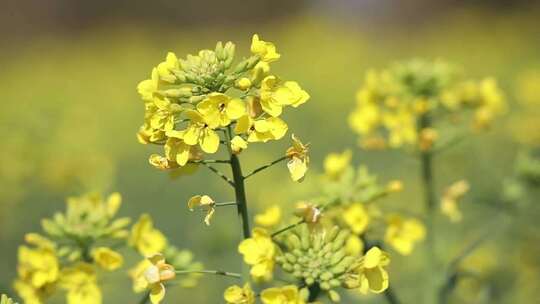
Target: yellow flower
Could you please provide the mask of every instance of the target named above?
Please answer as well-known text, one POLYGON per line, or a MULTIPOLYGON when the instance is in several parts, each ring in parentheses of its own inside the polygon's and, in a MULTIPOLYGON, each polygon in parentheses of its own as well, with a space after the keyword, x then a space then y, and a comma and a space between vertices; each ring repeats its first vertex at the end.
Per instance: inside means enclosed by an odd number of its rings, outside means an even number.
POLYGON ((366 229, 369 224, 370 218, 366 209, 362 203, 354 203, 349 206, 343 213, 343 218, 345 222, 355 234, 362 234, 366 229))
POLYGON ((438 133, 436 129, 432 128, 425 128, 420 131, 419 138, 419 147, 421 151, 427 151, 431 149, 438 138, 438 133))
POLYGON ((252 266, 250 272, 251 276, 255 279, 262 280, 270 280, 272 277, 274 265, 274 260, 276 252, 275 244, 273 243, 271 238, 265 230, 260 228, 253 229, 252 237, 244 240, 239 244, 238 251, 243 255, 245 263, 252 266))
POLYGON ((123 263, 123 257, 117 252, 109 248, 105 247, 97 247, 92 252, 92 256, 96 264, 106 270, 111 271, 115 270, 121 267, 123 263))
POLYGON ((372 132, 378 125, 381 119, 380 111, 377 105, 369 103, 363 103, 349 115, 348 121, 351 128, 355 131, 362 135, 366 135, 372 132))
POLYGON ((301 182, 305 176, 308 169, 309 159, 308 153, 309 149, 309 144, 303 144, 294 134, 292 135, 293 145, 286 151, 286 155, 289 159, 287 166, 290 172, 291 177, 293 181, 297 182, 301 182))
POLYGON ((139 130, 136 135, 137 137, 138 142, 142 144, 146 144, 155 142, 159 142, 163 141, 166 137, 165 135, 165 131, 163 130, 153 129, 146 121, 139 129, 139 130))
POLYGON ((482 128, 487 126, 493 119, 497 115, 502 113, 506 111, 506 103, 502 92, 493 78, 488 78, 481 81, 479 85, 480 104, 479 108, 475 111, 475 123, 476 127, 482 128))
POLYGON ((458 201, 469 191, 470 187, 467 181, 463 180, 459 180, 448 187, 442 197, 440 207, 443 214, 449 217, 452 222, 459 222, 462 218, 462 214, 458 207, 458 201))
POLYGON ((144 101, 152 102, 154 97, 154 92, 155 94, 158 89, 159 81, 159 73, 157 69, 158 68, 154 68, 151 74, 151 78, 143 81, 138 84, 137 88, 138 92, 141 96, 144 101))
POLYGON ((275 45, 273 43, 260 40, 258 35, 254 34, 252 38, 251 51, 254 54, 259 56, 261 61, 269 63, 275 61, 280 58, 280 54, 277 53, 275 45))
POLYGON ((400 110, 399 112, 393 113, 385 113, 383 117, 383 121, 385 126, 390 132, 389 136, 389 145, 394 148, 400 147, 404 144, 412 144, 416 143, 417 139, 416 119, 413 113, 409 111, 405 110, 400 110))
POLYGON ((359 263, 354 270, 354 271, 347 274, 345 280, 345 286, 350 289, 354 288, 358 288, 361 293, 366 294, 370 291, 376 293, 382 293, 388 288, 389 284, 388 272, 383 268, 390 263, 390 259, 387 253, 381 250, 377 247, 373 247, 368 250, 364 257, 362 257, 359 263))
POLYGON ((167 57, 166 55, 166 60, 158 65, 157 68, 158 74, 161 80, 171 83, 174 83, 176 79, 171 71, 175 70, 179 70, 179 62, 177 56, 172 52, 168 52, 167 57))
POLYGON ((219 113, 206 112, 209 115, 204 115, 194 110, 188 110, 185 112, 190 121, 189 125, 183 134, 183 139, 186 144, 193 146, 199 144, 202 150, 207 153, 214 153, 218 150, 220 141, 219 135, 213 130, 219 126, 219 113))
POLYGON ((179 167, 178 163, 175 161, 171 161, 165 157, 158 154, 151 154, 148 161, 154 167, 161 170, 165 170, 177 168, 179 167))
POLYGON ((175 162, 179 166, 185 166, 189 160, 194 160, 200 158, 200 151, 197 147, 192 145, 188 145, 183 139, 186 131, 181 131, 171 130, 166 133, 169 138, 167 140, 164 147, 165 155, 168 162, 175 162))
POLYGON ((98 285, 97 284, 97 277, 94 269, 91 264, 84 263, 80 263, 75 266, 63 269, 61 277, 61 287, 67 290, 67 304, 102 304, 102 295, 98 285))
POLYGON ((395 193, 403 191, 404 185, 403 187, 403 182, 399 180, 391 180, 386 186, 386 190, 391 193, 395 193))
POLYGON ((206 211, 206 215, 204 221, 206 225, 210 225, 210 221, 212 217, 215 212, 215 201, 210 197, 206 195, 200 196, 202 195, 198 195, 191 197, 188 202, 188 208, 192 211, 196 208, 201 208, 206 211))
POLYGON ((426 233, 424 225, 419 220, 413 219, 404 219, 398 215, 390 215, 388 219, 388 226, 385 235, 385 242, 392 246, 398 252, 403 255, 410 255, 416 242, 421 241, 425 238, 426 233))
POLYGON ((150 299, 153 304, 161 303, 165 295, 165 286, 163 282, 174 279, 176 274, 173 266, 165 263, 165 259, 162 254, 156 254, 149 257, 148 260, 150 262, 143 273, 139 273, 139 277, 137 279, 137 283, 136 290, 146 289, 150 289, 150 299))
POLYGON ((208 97, 197 105, 197 109, 199 113, 206 117, 218 117, 220 126, 226 126, 230 124, 232 120, 236 120, 246 114, 246 105, 240 99, 236 98, 232 98, 224 94, 220 93, 210 93, 208 97))
POLYGON ((274 205, 269 208, 268 208, 262 213, 255 215, 255 216, 254 220, 257 225, 265 227, 272 227, 276 225, 280 222, 282 216, 282 212, 280 207, 276 205, 274 205))
POLYGON ((255 304, 255 294, 251 288, 250 284, 246 283, 243 288, 237 285, 231 286, 225 290, 224 294, 224 298, 227 304, 255 304))
POLYGON ((282 120, 276 117, 272 117, 264 119, 255 120, 250 117, 246 115, 239 119, 235 128, 235 132, 238 134, 247 134, 248 138, 247 139, 248 142, 266 142, 270 140, 277 140, 283 137, 286 133, 288 129, 287 124, 282 120))
POLYGON ((154 228, 153 223, 151 217, 147 214, 142 214, 137 223, 134 224, 132 228, 130 237, 128 241, 129 245, 135 247, 142 255, 147 256, 163 250, 167 244, 167 241, 164 235, 158 230, 154 228))
POLYGON ((248 143, 240 136, 234 136, 234 137, 231 141, 231 149, 235 155, 240 153, 248 147, 248 143))
POLYGON ((329 153, 324 160, 324 168, 326 176, 334 180, 339 178, 342 174, 348 167, 352 157, 352 151, 348 149, 341 153, 329 153))
POLYGON ((266 289, 261 292, 261 300, 263 304, 303 304, 306 302, 302 298, 298 290, 297 286, 293 285, 289 285, 278 288, 270 288, 266 289))
POLYGON ((18 253, 18 265, 17 269, 20 279, 27 282, 34 288, 39 288, 57 281, 59 277, 59 262, 54 249, 49 243, 49 241, 41 237, 37 238, 36 234, 30 234, 26 236, 27 240, 36 239, 40 241, 31 243, 38 246, 37 248, 32 248, 25 246, 20 246, 18 253))
POLYGON ((38 288, 34 287, 31 283, 23 280, 18 279, 14 283, 13 287, 25 304, 41 304, 45 303, 46 299, 53 295, 53 294, 56 289, 56 283, 52 284, 47 284, 38 288))
POLYGON ((297 107, 306 102, 310 98, 309 94, 300 87, 297 82, 291 81, 281 82, 274 76, 267 76, 262 81, 260 93, 260 102, 263 110, 270 115, 274 117, 281 115, 283 107, 289 105, 297 107))

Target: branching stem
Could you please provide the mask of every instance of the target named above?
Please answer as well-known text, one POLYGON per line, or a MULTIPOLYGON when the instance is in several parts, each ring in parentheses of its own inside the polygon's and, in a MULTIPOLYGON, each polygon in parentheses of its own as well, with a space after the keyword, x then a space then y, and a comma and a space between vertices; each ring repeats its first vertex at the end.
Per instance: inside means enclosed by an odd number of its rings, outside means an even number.
POLYGON ((184 270, 182 271, 178 271, 174 272, 178 275, 193 274, 193 273, 202 274, 207 274, 224 276, 236 278, 238 279, 241 278, 241 274, 237 273, 230 272, 218 270, 184 270))
POLYGON ((283 157, 277 159, 269 163, 258 168, 254 170, 250 173, 243 177, 246 179, 254 175, 259 172, 264 170, 278 163, 287 159, 287 156, 283 156, 283 157))

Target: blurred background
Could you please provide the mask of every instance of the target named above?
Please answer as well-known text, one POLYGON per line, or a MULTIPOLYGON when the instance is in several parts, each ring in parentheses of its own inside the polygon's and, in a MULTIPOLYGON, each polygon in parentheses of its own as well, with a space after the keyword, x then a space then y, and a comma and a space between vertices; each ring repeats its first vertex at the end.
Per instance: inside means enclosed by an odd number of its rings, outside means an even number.
MULTIPOLYGON (((235 269, 240 258, 235 249, 239 238, 235 210, 220 210, 211 227, 204 227, 199 216, 190 214, 184 204, 191 195, 206 193, 226 201, 234 195, 221 181, 202 168, 192 177, 173 179, 148 165, 147 158, 155 149, 137 143, 135 134, 143 119, 143 106, 136 91, 137 82, 147 78, 152 67, 164 59, 167 51, 173 51, 181 58, 202 48, 212 48, 218 40, 236 42, 238 55, 248 55, 251 35, 258 32, 263 39, 274 42, 283 57, 272 67, 278 75, 298 81, 311 95, 311 101, 296 111, 288 111, 284 116, 293 132, 311 143, 312 166, 305 182, 298 185, 289 180, 285 165, 272 168, 249 181, 248 194, 252 211, 261 210, 272 204, 289 205, 316 192, 314 188, 325 154, 351 148, 355 152, 354 163, 366 165, 383 180, 403 179, 406 191, 385 203, 414 211, 422 210, 416 162, 399 152, 366 152, 358 149, 357 138, 347 125, 347 116, 354 106, 356 93, 368 68, 381 68, 397 61, 414 57, 441 58, 462 66, 470 77, 495 76, 505 91, 511 107, 506 116, 496 122, 489 132, 474 135, 436 160, 438 189, 461 178, 468 179, 473 188, 463 204, 464 221, 456 226, 441 219, 445 240, 440 250, 450 258, 496 213, 503 180, 514 172, 514 160, 521 150, 540 145, 540 7, 532 1, 325 0, 311 1, 266 0, 240 1, 161 0, 143 1, 2 0, 0 14, 0 90, 3 100, 0 112, 0 250, 0 291, 14 294, 11 285, 16 275, 17 248, 26 232, 39 231, 40 219, 65 208, 65 197, 90 191, 121 192, 125 199, 120 214, 134 217, 148 211, 173 244, 189 249, 209 268, 235 269)), ((511 223, 485 245, 472 262, 480 266, 489 284, 490 303, 540 303, 540 234, 537 222, 540 211, 537 192, 511 214, 511 223)), ((424 256, 415 253, 412 257, 395 257, 390 269, 392 283, 404 303, 412 303, 421 293, 415 270, 423 263, 424 256)), ((200 286, 192 290, 170 289, 166 302, 189 298, 191 303, 213 303, 221 301, 222 290, 232 282, 216 277, 204 277, 200 286)), ((127 276, 111 275, 101 278, 105 303, 134 303, 140 296, 131 293, 131 282, 127 276)), ((241 157, 247 170, 274 159, 287 147, 289 140, 283 140, 269 145, 254 145, 241 157)), ((463 296, 469 300, 455 303, 481 303, 473 296, 463 296)), ((366 302, 383 303, 383 298, 371 297, 366 302)), ((126 262, 126 271, 135 261, 134 257, 126 262)))

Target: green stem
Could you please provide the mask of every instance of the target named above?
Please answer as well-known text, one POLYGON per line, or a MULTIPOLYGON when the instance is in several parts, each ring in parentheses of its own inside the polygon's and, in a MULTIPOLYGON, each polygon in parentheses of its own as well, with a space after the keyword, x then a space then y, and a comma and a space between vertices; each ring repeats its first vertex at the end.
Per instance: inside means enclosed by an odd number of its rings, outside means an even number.
MULTIPOLYGON (((428 261, 427 265, 429 268, 427 273, 436 273, 437 267, 435 236, 435 229, 434 225, 436 206, 436 197, 434 180, 433 159, 433 153, 429 149, 421 152, 420 156, 421 166, 422 185, 424 193, 424 201, 426 216, 425 223, 426 221, 427 235, 426 242, 428 253, 428 261)), ((437 288, 436 280, 430 280, 431 288, 426 288, 426 303, 436 303, 436 300, 433 294, 437 288)), ((425 114, 420 117, 418 135, 423 128, 430 128, 432 125, 430 114, 425 114)))
POLYGON ((231 153, 231 164, 235 194, 237 205, 238 214, 240 218, 241 222, 242 230, 244 239, 250 238, 251 234, 249 222, 249 216, 245 189, 244 180, 239 159, 237 155, 231 153))
POLYGON ((208 274, 224 276, 236 278, 241 278, 241 274, 218 270, 186 270, 184 271, 176 271, 175 273, 178 275, 191 274, 195 273, 200 274, 208 274))
POLYGON ((278 163, 287 159, 288 158, 287 156, 283 156, 283 157, 277 159, 269 163, 258 168, 254 170, 250 173, 243 177, 246 179, 257 173, 270 167, 278 163))

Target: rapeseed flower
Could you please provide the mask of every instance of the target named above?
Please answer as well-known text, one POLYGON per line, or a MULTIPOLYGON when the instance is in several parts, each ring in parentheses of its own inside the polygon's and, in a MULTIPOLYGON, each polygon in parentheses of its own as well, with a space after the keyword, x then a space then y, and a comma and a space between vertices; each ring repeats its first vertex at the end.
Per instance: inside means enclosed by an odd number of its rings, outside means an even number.
POLYGON ((167 240, 161 231, 153 227, 153 222, 149 214, 142 214, 139 219, 132 227, 131 233, 128 242, 129 245, 135 247, 142 255, 147 256, 161 251, 165 248, 167 244, 167 240))
POLYGON ((237 285, 230 286, 226 289, 224 293, 224 298, 227 304, 255 304, 255 294, 251 287, 249 283, 246 283, 243 288, 237 285))
POLYGON ((252 237, 244 240, 238 245, 238 251, 243 255, 245 264, 251 265, 250 275, 255 279, 260 280, 269 280, 272 278, 275 261, 274 260, 276 253, 276 247, 271 238, 265 230, 260 228, 253 229, 252 237))
POLYGON ((393 214, 388 217, 388 224, 385 235, 385 242, 391 246, 402 255, 407 255, 411 254, 415 244, 425 238, 426 232, 424 225, 419 220, 413 219, 405 219, 398 215, 393 214))

